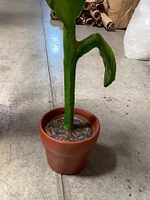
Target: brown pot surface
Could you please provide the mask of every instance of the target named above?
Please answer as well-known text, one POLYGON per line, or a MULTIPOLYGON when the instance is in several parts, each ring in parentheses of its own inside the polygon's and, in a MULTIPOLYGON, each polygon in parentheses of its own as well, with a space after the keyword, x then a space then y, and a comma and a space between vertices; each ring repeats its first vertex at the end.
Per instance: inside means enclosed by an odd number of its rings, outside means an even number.
POLYGON ((48 162, 51 168, 56 172, 62 174, 74 174, 82 170, 85 166, 87 162, 88 157, 91 151, 96 143, 98 136, 99 136, 100 126, 99 120, 91 113, 82 109, 76 108, 75 107, 74 114, 76 116, 78 116, 86 120, 91 124, 93 131, 93 133, 91 137, 85 140, 76 142, 66 142, 58 140, 55 139, 48 136, 45 131, 45 127, 49 121, 56 117, 64 115, 64 108, 56 108, 48 112, 42 117, 40 121, 39 128, 41 140, 45 148, 48 162))

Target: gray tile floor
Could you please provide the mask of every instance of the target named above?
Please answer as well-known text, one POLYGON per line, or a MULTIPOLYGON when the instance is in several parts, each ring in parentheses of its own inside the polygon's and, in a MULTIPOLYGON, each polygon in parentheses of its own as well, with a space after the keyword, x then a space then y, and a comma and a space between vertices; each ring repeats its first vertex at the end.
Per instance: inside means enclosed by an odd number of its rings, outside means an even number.
POLYGON ((77 70, 76 97, 76 107, 81 107, 94 113, 101 120, 101 133, 97 144, 92 152, 85 170, 74 176, 62 176, 57 174, 50 169, 47 163, 43 147, 40 141, 38 130, 38 123, 41 116, 48 110, 54 107, 63 106, 63 74, 62 59, 63 55, 62 48, 62 26, 60 22, 54 21, 49 22, 49 9, 44 0, 27 0, 21 1, 1 0, 0 7, 0 200, 100 200, 150 200, 150 194, 150 97, 150 65, 146 62, 126 59, 123 50, 123 41, 124 31, 108 32, 101 28, 94 28, 83 26, 77 26, 77 37, 79 40, 94 32, 98 32, 103 35, 112 47, 115 53, 117 61, 117 74, 116 81, 108 88, 103 88, 103 77, 104 69, 96 49, 93 50, 79 60, 77 70))

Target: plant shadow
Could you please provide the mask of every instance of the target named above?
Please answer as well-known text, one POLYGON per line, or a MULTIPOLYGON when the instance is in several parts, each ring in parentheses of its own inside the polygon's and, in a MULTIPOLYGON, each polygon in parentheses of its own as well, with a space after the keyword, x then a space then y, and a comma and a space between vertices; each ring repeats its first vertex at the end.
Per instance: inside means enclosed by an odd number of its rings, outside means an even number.
POLYGON ((114 170, 116 166, 117 160, 116 155, 112 148, 109 147, 105 145, 96 144, 96 145, 90 155, 89 158, 88 162, 85 168, 82 172, 78 173, 77 176, 82 176, 86 177, 91 176, 100 176, 104 174, 108 173, 114 170))

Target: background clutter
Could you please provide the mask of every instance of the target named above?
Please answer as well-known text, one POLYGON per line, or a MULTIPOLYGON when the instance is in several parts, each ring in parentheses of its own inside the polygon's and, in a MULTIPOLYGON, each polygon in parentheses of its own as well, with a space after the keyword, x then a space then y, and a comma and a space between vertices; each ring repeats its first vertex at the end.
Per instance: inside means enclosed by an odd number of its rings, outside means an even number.
POLYGON ((150 60, 150 0, 141 0, 136 9, 132 17, 125 34, 124 40, 124 44, 125 56, 129 58, 135 59, 146 60, 150 60))
MULTIPOLYGON (((81 25, 96 26, 100 27, 103 26, 109 31, 113 31, 115 29, 123 29, 127 27, 130 20, 134 11, 140 0, 130 0, 126 1, 122 0, 86 0, 86 1, 81 12, 76 21, 76 23, 81 25)), ((50 10, 50 15, 53 20, 58 20, 58 18, 55 12, 56 11, 50 10)))
MULTIPOLYGON (((86 1, 81 12, 78 17, 76 21, 76 23, 81 25, 96 26, 100 27, 103 26, 108 30, 111 31, 115 29, 115 25, 113 21, 108 16, 109 6, 108 1, 104 0, 86 0, 86 1)), ((55 11, 51 10, 50 13, 51 18, 54 20, 58 19, 57 15, 56 15, 55 11)))
POLYGON ((106 3, 107 3, 109 7, 109 11, 108 15, 113 21, 115 25, 115 28, 118 29, 123 29, 127 28, 129 22, 135 9, 137 6, 140 0, 107 0, 106 3))

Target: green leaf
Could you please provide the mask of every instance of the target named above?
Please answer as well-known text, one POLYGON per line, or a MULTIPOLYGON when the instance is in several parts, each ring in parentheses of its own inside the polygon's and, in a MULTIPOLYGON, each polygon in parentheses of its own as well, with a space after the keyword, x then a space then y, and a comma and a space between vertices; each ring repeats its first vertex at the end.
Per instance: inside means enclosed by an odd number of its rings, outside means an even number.
POLYGON ((69 28, 76 24, 76 20, 79 14, 80 13, 85 2, 85 0, 46 0, 48 5, 49 5, 49 7, 55 11, 60 21, 61 20, 63 22, 67 29, 68 28, 69 28))
POLYGON ((116 71, 116 62, 114 54, 111 48, 107 42, 101 37, 101 39, 99 41, 100 45, 99 46, 99 52, 103 60, 104 65, 105 67, 104 82, 104 86, 106 87, 110 85, 115 79, 116 71))
POLYGON ((103 61, 105 68, 104 82, 104 86, 106 87, 112 83, 115 79, 116 69, 116 62, 114 54, 110 46, 109 45, 100 34, 96 33, 97 34, 93 34, 79 42, 78 41, 77 54, 77 59, 78 59, 82 56, 87 53, 91 50, 96 47, 99 49, 99 53, 103 60, 103 61))

